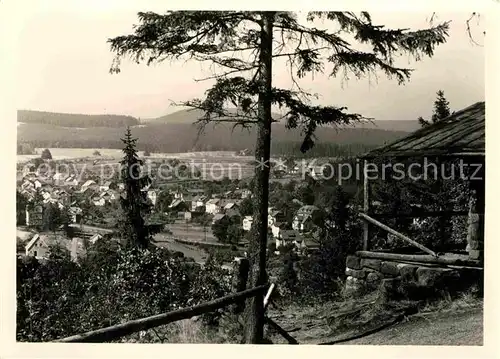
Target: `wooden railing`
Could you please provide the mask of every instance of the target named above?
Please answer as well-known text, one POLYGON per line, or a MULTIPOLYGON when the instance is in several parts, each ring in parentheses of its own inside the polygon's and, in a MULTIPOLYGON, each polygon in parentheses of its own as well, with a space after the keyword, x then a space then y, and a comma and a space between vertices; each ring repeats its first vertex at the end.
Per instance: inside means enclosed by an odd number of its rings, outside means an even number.
POLYGON ((124 323, 69 337, 56 341, 63 342, 96 343, 115 340, 131 334, 174 322, 190 318, 222 308, 235 303, 243 299, 251 298, 260 294, 264 295, 269 288, 268 284, 236 293, 208 302, 195 306, 135 320, 124 323))
MULTIPOLYGON (((375 225, 393 235, 401 239, 418 248, 434 257, 438 257, 438 254, 421 244, 402 234, 382 223, 378 221, 364 213, 359 213, 359 216, 366 222, 364 223, 369 223, 375 225)), ((366 250, 368 249, 363 249, 366 250)))
MULTIPOLYGON (((246 285, 246 279, 242 280, 239 280, 237 285, 239 289, 237 292, 221 298, 195 306, 181 309, 157 315, 130 321, 120 324, 61 339, 56 341, 62 343, 99 343, 113 341, 134 333, 151 329, 167 324, 205 314, 227 306, 236 304, 239 307, 238 312, 242 312, 242 303, 246 299, 262 295, 264 303, 264 311, 266 310, 271 301, 271 296, 276 287, 274 283, 268 285, 264 285, 250 289, 242 290, 242 284, 246 285)), ((281 335, 291 344, 300 344, 292 336, 271 319, 265 316, 265 322, 277 332, 281 335)), ((235 271, 238 277, 248 275, 248 269, 246 266, 244 271, 235 271)))

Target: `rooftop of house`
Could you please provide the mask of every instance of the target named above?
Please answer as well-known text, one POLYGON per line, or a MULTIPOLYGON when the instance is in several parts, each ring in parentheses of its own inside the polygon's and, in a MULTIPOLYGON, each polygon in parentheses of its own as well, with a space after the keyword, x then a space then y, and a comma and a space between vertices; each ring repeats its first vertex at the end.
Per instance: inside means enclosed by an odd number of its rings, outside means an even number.
POLYGON ((241 216, 240 212, 236 209, 227 209, 225 213, 230 217, 241 216))
POLYGON ((220 213, 216 214, 215 214, 213 218, 213 220, 214 222, 220 220, 226 216, 226 214, 220 213))
POLYGON ((38 241, 44 241, 44 240, 37 232, 26 245, 25 247, 28 252, 38 241))
POLYGON ((273 209, 268 212, 269 216, 275 217, 276 216, 283 213, 282 212, 282 211, 278 209, 273 209))
POLYGON ((209 202, 208 200, 206 204, 208 205, 209 204, 213 204, 217 205, 219 203, 220 199, 216 198, 212 198, 214 199, 210 199, 209 202))
POLYGON ((92 180, 88 180, 81 186, 83 187, 87 187, 91 185, 96 184, 96 182, 92 180))
POLYGON ((205 190, 204 192, 204 189, 188 189, 187 192, 193 194, 204 194, 205 190))
POLYGON ((303 206, 298 210, 296 215, 300 217, 303 216, 307 216, 312 215, 313 212, 318 211, 319 211, 319 208, 317 206, 311 205, 307 205, 303 206))
POLYGON ((485 102, 478 102, 474 104, 454 113, 447 117, 435 123, 424 127, 396 141, 384 146, 375 149, 362 156, 362 158, 387 157, 406 157, 429 156, 454 156, 473 155, 484 156, 485 152, 485 102))
POLYGON ((236 201, 232 199, 220 199, 219 203, 217 204, 221 207, 225 207, 229 204, 234 204, 232 205, 236 204, 236 201))
POLYGON ((301 240, 303 239, 302 235, 298 232, 294 230, 282 230, 280 233, 281 239, 285 241, 301 240))
POLYGON ((175 207, 179 205, 184 202, 183 200, 179 199, 174 199, 170 205, 168 206, 171 208, 175 207))

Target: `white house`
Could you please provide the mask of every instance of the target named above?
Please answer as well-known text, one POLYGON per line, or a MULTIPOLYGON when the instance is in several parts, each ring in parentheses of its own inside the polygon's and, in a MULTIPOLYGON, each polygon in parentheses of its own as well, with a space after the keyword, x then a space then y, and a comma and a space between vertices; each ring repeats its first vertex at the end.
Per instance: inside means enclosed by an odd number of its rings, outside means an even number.
POLYGON ((220 199, 216 198, 212 199, 210 199, 210 200, 206 202, 206 213, 212 214, 216 214, 219 213, 220 209, 219 205, 220 199))
POLYGON ((78 259, 78 254, 84 252, 82 240, 78 238, 73 238, 69 241, 65 240, 59 241, 46 235, 35 234, 29 242, 25 247, 25 252, 26 256, 32 256, 38 259, 47 259, 50 253, 50 244, 58 245, 58 244, 70 251, 71 258, 74 262, 78 259))
POLYGON ((191 204, 191 211, 196 211, 200 208, 204 207, 206 198, 205 196, 196 196, 192 199, 191 204))
POLYGON ((116 189, 117 187, 116 183, 115 183, 111 181, 107 181, 105 182, 99 186, 100 191, 107 191, 111 189, 116 189))
POLYGON ((236 203, 232 202, 230 202, 226 204, 223 209, 224 211, 231 210, 236 210, 237 208, 237 207, 236 203))
POLYGON ((75 223, 79 223, 83 212, 81 208, 79 207, 74 206, 69 208, 69 214, 72 222, 75 223))
POLYGON ((97 196, 92 198, 92 202, 94 203, 94 206, 100 207, 104 207, 102 206, 106 205, 106 200, 102 197, 97 197, 97 196))
POLYGON ((70 186, 78 186, 79 182, 75 175, 70 175, 69 177, 65 179, 64 184, 70 186))
POLYGON ((59 172, 56 172, 52 177, 52 178, 54 182, 59 184, 64 182, 68 176, 67 174, 59 172))
POLYGON ((158 195, 158 191, 156 190, 148 190, 147 193, 147 197, 152 201, 150 202, 154 205, 156 205, 156 203, 158 195))
POLYGON ((284 214, 282 213, 283 212, 272 207, 268 207, 268 227, 272 227, 275 224, 283 221, 284 214))
POLYGON ((290 244, 293 244, 297 246, 298 243, 302 242, 302 237, 298 231, 294 230, 282 230, 279 237, 276 237, 276 247, 277 249, 282 246, 290 244))
POLYGON ((174 192, 174 199, 178 199, 182 200, 184 199, 184 195, 182 191, 178 191, 174 192))
POLYGON ((292 225, 292 229, 302 232, 310 231, 313 227, 315 222, 320 217, 321 213, 318 207, 311 205, 307 205, 300 208, 297 212, 293 220, 292 225))
POLYGON ((64 205, 56 199, 54 198, 49 197, 49 198, 43 200, 44 205, 45 204, 50 204, 48 203, 55 205, 61 210, 64 208, 64 205))
POLYGON ((312 178, 313 177, 315 179, 320 179, 324 177, 324 166, 311 166, 313 167, 309 167, 309 172, 312 178))
POLYGON ((49 246, 47 242, 47 236, 42 236, 39 234, 35 234, 25 247, 25 252, 26 256, 32 256, 38 259, 48 258, 49 253, 49 246))
POLYGON ((42 183, 37 179, 36 178, 33 182, 35 189, 38 189, 42 187, 42 183))
POLYGON ((41 225, 42 224, 43 214, 44 209, 41 205, 37 205, 32 208, 28 209, 30 207, 28 206, 27 205, 26 214, 26 225, 31 226, 37 225, 41 225))
POLYGON ((281 230, 280 225, 279 223, 273 223, 270 228, 271 228, 272 234, 274 238, 280 238, 281 234, 281 230))
POLYGON ((31 189, 35 189, 35 186, 33 182, 29 180, 25 179, 21 186, 21 189, 26 190, 31 189))
POLYGON ((244 199, 252 196, 250 195, 252 194, 250 190, 248 189, 242 189, 241 192, 241 199, 244 199))
POLYGON ((92 186, 96 185, 96 182, 92 180, 87 180, 81 187, 82 191, 85 188, 90 188, 92 186))
POLYGON ((93 245, 98 241, 104 237, 101 234, 97 233, 93 235, 89 240, 89 242, 93 245))
POLYGON ((244 231, 249 231, 251 228, 253 221, 253 217, 251 216, 246 216, 243 218, 242 225, 244 231))

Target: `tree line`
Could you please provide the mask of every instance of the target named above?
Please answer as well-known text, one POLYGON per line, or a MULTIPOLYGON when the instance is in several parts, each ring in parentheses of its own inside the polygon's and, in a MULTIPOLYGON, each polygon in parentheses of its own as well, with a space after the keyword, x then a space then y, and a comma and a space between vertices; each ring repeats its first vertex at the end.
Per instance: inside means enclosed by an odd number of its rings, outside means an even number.
POLYGON ((80 127, 84 128, 91 127, 112 127, 117 128, 138 125, 140 120, 131 116, 106 114, 100 115, 78 114, 60 113, 26 110, 18 110, 17 121, 24 123, 50 125, 68 127, 80 127))
MULTIPOLYGON (((237 129, 233 131, 226 126, 207 127, 199 137, 196 127, 191 124, 176 124, 157 124, 133 128, 134 134, 140 141, 138 145, 138 150, 147 150, 152 153, 157 152, 219 151, 237 151, 247 149, 255 149, 256 132, 237 129)), ((119 135, 123 129, 111 128, 88 128, 84 130, 73 128, 66 128, 36 124, 18 126, 18 141, 28 143, 37 148, 53 147, 64 148, 121 148, 122 144, 119 135)), ((318 131, 316 145, 309 150, 314 154, 335 152, 335 146, 349 145, 353 149, 344 151, 346 154, 361 151, 366 147, 372 147, 381 145, 386 142, 395 140, 408 133, 400 131, 388 131, 376 129, 360 129, 346 128, 337 130, 333 128, 323 128, 318 131)), ((285 126, 276 123, 273 127, 274 134, 272 144, 272 151, 280 154, 287 151, 291 151, 297 156, 310 156, 301 151, 301 139, 299 131, 287 130, 285 126)))

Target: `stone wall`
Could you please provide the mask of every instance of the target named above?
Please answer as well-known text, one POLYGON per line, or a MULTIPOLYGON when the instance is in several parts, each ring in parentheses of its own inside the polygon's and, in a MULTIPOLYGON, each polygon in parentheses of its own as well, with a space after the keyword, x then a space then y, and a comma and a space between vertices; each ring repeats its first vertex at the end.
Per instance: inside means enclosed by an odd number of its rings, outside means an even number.
POLYGON ((464 289, 476 283, 481 285, 483 273, 482 268, 452 268, 440 264, 400 262, 395 260, 389 260, 369 258, 357 254, 347 257, 346 264, 346 274, 345 295, 361 295, 372 291, 381 289, 392 296, 400 296, 406 299, 421 299, 443 291, 450 293, 464 289))

